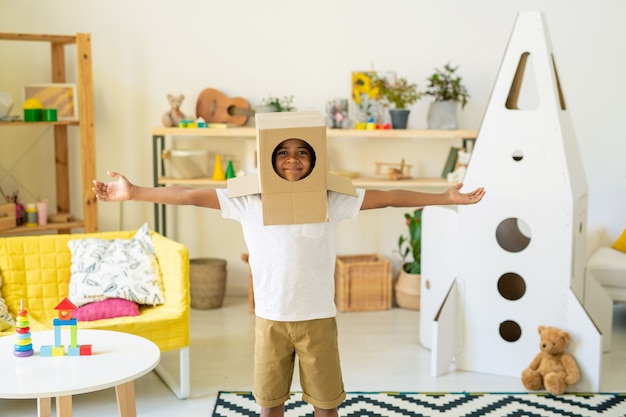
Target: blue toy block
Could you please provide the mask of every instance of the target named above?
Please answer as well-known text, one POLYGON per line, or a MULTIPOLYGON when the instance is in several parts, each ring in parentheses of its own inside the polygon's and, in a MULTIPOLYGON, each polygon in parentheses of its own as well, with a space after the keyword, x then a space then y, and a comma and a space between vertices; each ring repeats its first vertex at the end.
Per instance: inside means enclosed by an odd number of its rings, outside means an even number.
POLYGON ((55 347, 59 347, 60 346, 62 342, 61 331, 61 327, 55 325, 54 328, 54 343, 55 347))
POLYGON ((52 355, 52 346, 48 345, 44 345, 46 346, 41 346, 40 351, 40 353, 39 353, 41 357, 51 357, 52 355))
POLYGON ((79 347, 68 347, 68 348, 67 352, 68 356, 80 356, 81 354, 81 348, 79 347))
POLYGON ((76 318, 73 318, 64 320, 60 319, 53 319, 53 325, 56 326, 73 326, 77 325, 77 320, 76 318))

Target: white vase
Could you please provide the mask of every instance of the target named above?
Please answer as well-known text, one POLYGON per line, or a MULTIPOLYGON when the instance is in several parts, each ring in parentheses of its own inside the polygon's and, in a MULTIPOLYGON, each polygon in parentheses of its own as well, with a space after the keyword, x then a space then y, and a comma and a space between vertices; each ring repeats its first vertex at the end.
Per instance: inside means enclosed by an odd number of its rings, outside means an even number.
POLYGON ((457 129, 457 111, 459 103, 456 101, 441 101, 437 102, 431 102, 428 113, 428 129, 457 129))
POLYGON ((412 274, 408 273, 401 268, 394 287, 395 291, 396 302, 400 307, 413 310, 420 310, 420 290, 421 274, 412 274))

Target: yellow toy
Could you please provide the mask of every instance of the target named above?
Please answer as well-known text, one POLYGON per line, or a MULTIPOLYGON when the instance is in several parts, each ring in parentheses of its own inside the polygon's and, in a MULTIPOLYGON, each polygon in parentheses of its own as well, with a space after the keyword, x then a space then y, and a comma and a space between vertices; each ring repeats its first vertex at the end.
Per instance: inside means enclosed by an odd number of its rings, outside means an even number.
POLYGON ((522 382, 526 389, 531 390, 538 390, 544 387, 549 392, 554 395, 561 395, 566 391, 567 387, 576 384, 580 378, 580 372, 575 360, 571 355, 565 352, 571 340, 569 333, 554 327, 549 327, 539 326, 538 329, 541 339, 540 346, 541 353, 537 354, 531 363, 522 373, 522 382))

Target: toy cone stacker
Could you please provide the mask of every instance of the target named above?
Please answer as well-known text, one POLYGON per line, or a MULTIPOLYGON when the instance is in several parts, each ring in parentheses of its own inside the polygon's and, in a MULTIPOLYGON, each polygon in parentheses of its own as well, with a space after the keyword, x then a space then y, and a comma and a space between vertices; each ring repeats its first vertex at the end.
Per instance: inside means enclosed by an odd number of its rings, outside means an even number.
POLYGON ((24 307, 23 299, 20 301, 20 308, 16 320, 16 338, 14 348, 14 355, 18 357, 25 357, 32 356, 34 353, 31 334, 29 325, 28 312, 24 307))

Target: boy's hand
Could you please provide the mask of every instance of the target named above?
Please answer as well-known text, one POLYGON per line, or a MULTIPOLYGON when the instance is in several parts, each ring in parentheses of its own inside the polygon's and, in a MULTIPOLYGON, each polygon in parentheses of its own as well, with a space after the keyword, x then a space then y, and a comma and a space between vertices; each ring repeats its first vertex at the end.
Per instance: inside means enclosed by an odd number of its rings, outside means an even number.
POLYGON ((115 180, 115 181, 107 183, 96 180, 92 181, 94 185, 93 190, 98 200, 111 202, 112 201, 122 201, 130 199, 130 192, 132 185, 123 175, 115 172, 107 171, 107 174, 115 180))
POLYGON ((447 193, 451 204, 463 205, 479 203, 485 194, 485 191, 483 187, 480 187, 468 193, 462 193, 459 191, 463 186, 462 182, 448 189, 447 193))

